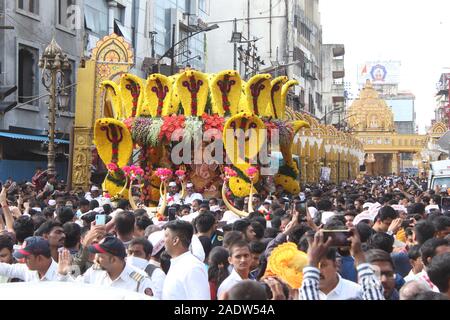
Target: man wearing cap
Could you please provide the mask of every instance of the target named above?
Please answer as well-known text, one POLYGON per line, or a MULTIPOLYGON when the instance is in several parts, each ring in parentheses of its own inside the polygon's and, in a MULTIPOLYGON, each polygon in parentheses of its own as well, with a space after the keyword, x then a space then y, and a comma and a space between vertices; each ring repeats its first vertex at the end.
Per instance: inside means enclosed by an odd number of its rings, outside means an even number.
POLYGON ((186 197, 183 204, 192 205, 193 201, 197 199, 198 200, 203 201, 203 197, 200 193, 196 193, 194 189, 194 185, 192 183, 188 183, 186 187, 187 196, 186 197))
POLYGON ((26 282, 49 281, 57 281, 57 271, 58 265, 52 258, 48 241, 41 237, 30 237, 24 240, 22 248, 15 251, 13 255, 17 259, 24 259, 26 264, 12 264, 0 263, 0 276, 11 278, 16 278, 26 282))
MULTIPOLYGON (((169 191, 167 195, 167 206, 169 207, 175 204, 181 205, 182 204, 181 202, 180 195, 178 192, 178 187, 176 182, 170 182, 169 185, 169 191)), ((161 207, 163 203, 163 198, 160 198, 159 205, 158 207, 161 207)))
POLYGON ((71 256, 69 250, 63 250, 60 254, 58 268, 58 281, 74 281, 103 286, 125 289, 152 296, 155 291, 154 285, 145 272, 131 265, 126 263, 125 259, 127 255, 124 245, 119 239, 110 236, 105 238, 99 243, 94 244, 88 247, 89 252, 96 254, 96 263, 82 275, 78 276, 75 280, 69 273, 71 270, 71 256))
POLYGON ((91 192, 86 193, 85 197, 88 201, 97 200, 101 208, 104 204, 109 204, 111 203, 109 199, 104 197, 100 194, 100 189, 96 186, 92 186, 91 188, 91 192))

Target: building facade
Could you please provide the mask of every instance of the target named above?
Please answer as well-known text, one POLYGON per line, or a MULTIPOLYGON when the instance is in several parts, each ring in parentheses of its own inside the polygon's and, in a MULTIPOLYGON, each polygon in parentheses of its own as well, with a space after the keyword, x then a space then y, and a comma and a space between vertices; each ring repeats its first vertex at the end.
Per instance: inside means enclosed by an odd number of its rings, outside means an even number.
POLYGON ((142 68, 145 57, 151 55, 151 39, 152 39, 150 23, 150 1, 142 0, 82 0, 77 2, 81 4, 85 23, 84 28, 84 57, 89 58, 98 41, 104 37, 113 33, 123 37, 133 47, 134 53, 135 64, 132 72, 140 76, 144 77, 145 73, 142 68))
POLYGON ((324 113, 322 98, 322 58, 320 53, 322 42, 322 28, 320 22, 319 4, 317 0, 288 0, 284 1, 266 0, 236 0, 232 1, 224 0, 213 0, 211 4, 209 24, 217 23, 221 28, 207 34, 208 48, 207 71, 212 73, 227 69, 237 69, 244 78, 248 79, 257 72, 264 73, 271 73, 274 77, 284 75, 299 81, 294 93, 289 100, 289 104, 296 110, 306 111, 320 118, 324 113), (238 33, 242 36, 231 42, 234 33, 238 33))
POLYGON ((415 133, 401 133, 396 130, 393 111, 368 79, 366 84, 360 93, 360 95, 352 104, 347 111, 350 125, 355 136, 364 144, 365 155, 365 165, 367 170, 367 174, 372 176, 396 174, 418 174, 423 171, 422 152, 426 149, 431 137, 428 135, 419 135, 415 133), (419 162, 421 166, 419 169, 419 162))
POLYGON ((415 97, 411 92, 403 92, 399 91, 396 95, 392 96, 381 96, 391 108, 394 114, 394 120, 396 131, 401 134, 413 134, 418 132, 416 124, 415 97))
POLYGON ((338 126, 338 128, 345 128, 345 110, 347 98, 346 90, 344 81, 345 73, 345 62, 344 58, 345 54, 345 47, 341 44, 323 44, 321 49, 322 63, 322 101, 324 116, 323 114, 322 122, 326 124, 332 124, 338 126))
POLYGON ((414 134, 418 132, 416 122, 415 99, 414 94, 408 91, 400 91, 399 87, 401 71, 401 61, 368 61, 358 66, 358 84, 360 89, 364 87, 367 80, 371 81, 373 87, 378 93, 381 99, 385 100, 387 104, 393 111, 394 117, 395 130, 401 134, 414 134))
MULTIPOLYGON (((83 33, 81 29, 73 28, 74 22, 72 13, 67 10, 76 1, 66 0, 51 0, 47 1, 31 0, 0 0, 1 20, 0 24, 13 27, 15 29, 0 30, 0 42, 1 86, 18 86, 17 91, 9 97, 18 103, 17 107, 9 111, 0 114, 0 155, 1 163, 0 172, 5 172, 5 168, 11 168, 9 161, 18 161, 13 173, 20 174, 28 170, 27 175, 32 174, 36 166, 46 166, 46 150, 48 122, 48 97, 47 92, 41 81, 41 71, 39 67, 39 60, 45 49, 54 37, 67 55, 72 69, 65 73, 65 85, 70 86, 76 82, 76 70, 83 50, 82 45, 83 33)), ((64 141, 57 149, 58 172, 63 176, 68 158, 68 143, 74 117, 75 100, 75 88, 71 87, 66 90, 70 96, 68 108, 63 110, 58 108, 56 123, 56 137, 64 141)))
POLYGON ((450 129, 450 111, 448 107, 449 105, 450 80, 450 73, 442 73, 437 84, 436 105, 434 110, 435 116, 435 123, 442 122, 449 124, 450 129))
MULTIPOLYGON (((196 33, 207 27, 206 21, 209 14, 210 6, 210 0, 150 0, 147 2, 148 10, 148 33, 154 36, 153 41, 148 52, 145 56, 147 58, 146 67, 153 66, 175 43, 182 42, 175 46, 175 64, 178 69, 189 66, 198 70, 205 71, 207 55, 206 36, 204 32, 194 35, 196 33), (188 40, 182 41, 182 40, 190 37, 188 40)), ((166 74, 170 73, 167 67, 170 63, 170 56, 161 61, 163 66, 160 72, 166 74)))

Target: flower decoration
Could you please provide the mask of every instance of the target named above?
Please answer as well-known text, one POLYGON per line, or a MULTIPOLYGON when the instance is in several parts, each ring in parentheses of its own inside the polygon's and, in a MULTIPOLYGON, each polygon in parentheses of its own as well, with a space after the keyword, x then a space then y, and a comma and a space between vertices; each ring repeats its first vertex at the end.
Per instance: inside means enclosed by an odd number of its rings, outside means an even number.
POLYGON ((105 198, 110 199, 111 199, 111 195, 109 193, 105 193, 104 196, 105 198))
POLYGON ((250 167, 245 171, 247 172, 245 172, 250 179, 253 180, 255 179, 258 173, 258 169, 254 167, 250 167))
POLYGON ((185 127, 185 117, 182 115, 179 116, 175 115, 171 115, 173 116, 164 117, 164 121, 161 127, 161 128, 159 136, 160 140, 167 139, 165 140, 171 142, 172 136, 175 131, 179 129, 181 129, 185 127))
POLYGON ((144 170, 137 166, 133 165, 129 167, 124 167, 122 170, 124 171, 126 176, 130 178, 132 181, 136 180, 140 180, 143 178, 144 174, 144 170))
POLYGON ((176 172, 175 170, 175 175, 181 180, 183 180, 184 179, 186 175, 186 171, 184 170, 177 170, 176 172))
POLYGON ((111 172, 117 172, 119 169, 118 165, 115 163, 112 162, 107 165, 107 169, 111 172))
POLYGON ((303 269, 308 263, 307 254, 299 250, 298 249, 296 244, 290 242, 277 246, 272 252, 268 260, 268 269, 273 273, 277 275, 294 289, 299 289, 301 286, 303 278, 303 269))
POLYGON ((130 132, 132 132, 132 129, 134 124, 135 118, 130 118, 132 117, 128 118, 124 120, 123 121, 123 122, 130 132))
POLYGON ((183 139, 186 141, 192 141, 196 135, 201 135, 202 132, 203 122, 201 121, 196 117, 189 117, 185 119, 184 132, 183 139))
POLYGON ((160 180, 164 182, 165 181, 169 179, 172 175, 173 174, 172 170, 165 168, 159 168, 156 170, 156 174, 160 179, 160 180))
POLYGON ((214 115, 203 114, 202 117, 204 125, 204 130, 206 131, 210 130, 215 129, 222 131, 224 127, 225 119, 216 114, 214 115))
POLYGON ((138 144, 142 146, 146 146, 146 145, 150 144, 149 138, 150 136, 152 125, 152 119, 143 117, 139 118, 136 118, 133 122, 132 128, 131 129, 133 140, 138 144))
POLYGON ((205 115, 202 115, 203 125, 203 129, 205 133, 207 132, 212 136, 210 137, 216 140, 222 138, 224 128, 225 120, 224 118, 217 115, 216 114, 211 116, 207 114, 203 114, 205 115))
POLYGON ((122 170, 127 178, 130 174, 131 172, 131 168, 130 166, 126 166, 122 168, 122 170))
POLYGON ((228 180, 232 178, 233 177, 237 177, 237 172, 234 170, 228 167, 225 167, 224 170, 225 176, 225 180, 228 180))

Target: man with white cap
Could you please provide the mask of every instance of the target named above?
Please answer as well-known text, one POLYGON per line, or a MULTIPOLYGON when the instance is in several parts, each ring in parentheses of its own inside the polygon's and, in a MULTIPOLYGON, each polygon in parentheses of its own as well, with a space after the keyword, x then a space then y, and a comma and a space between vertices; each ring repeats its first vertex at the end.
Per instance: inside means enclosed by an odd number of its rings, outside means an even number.
POLYGON ((187 196, 186 197, 183 204, 192 205, 192 202, 197 199, 198 200, 203 201, 203 197, 200 193, 196 193, 194 187, 195 186, 191 183, 188 183, 186 187, 187 196))
MULTIPOLYGON (((181 200, 180 195, 178 192, 178 186, 176 182, 170 182, 169 185, 167 197, 167 206, 169 207, 175 204, 181 205, 181 200)), ((159 207, 161 207, 163 202, 163 198, 160 198, 159 205, 159 207)))
POLYGON ((102 196, 98 187, 94 185, 94 186, 91 187, 91 191, 87 193, 86 192, 85 199, 89 201, 96 200, 97 200, 101 208, 104 204, 110 204, 110 200, 109 199, 102 196))

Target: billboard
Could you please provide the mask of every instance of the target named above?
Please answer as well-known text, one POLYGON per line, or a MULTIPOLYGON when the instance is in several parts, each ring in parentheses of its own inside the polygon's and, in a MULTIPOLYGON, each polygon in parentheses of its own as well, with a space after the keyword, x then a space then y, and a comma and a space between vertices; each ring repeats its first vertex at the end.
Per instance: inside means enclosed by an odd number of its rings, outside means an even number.
POLYGON ((372 61, 371 62, 367 62, 358 66, 358 84, 364 85, 368 79, 374 84, 382 85, 383 84, 399 84, 400 80, 401 61, 372 61))
POLYGON ((388 106, 392 107, 392 110, 394 114, 394 121, 397 122, 409 122, 414 121, 414 100, 412 99, 392 100, 386 99, 388 100, 385 100, 388 106))

